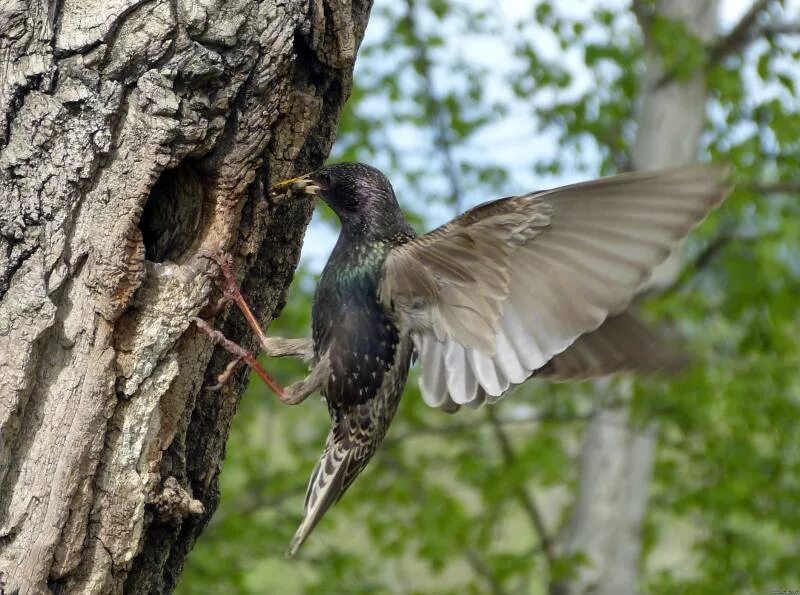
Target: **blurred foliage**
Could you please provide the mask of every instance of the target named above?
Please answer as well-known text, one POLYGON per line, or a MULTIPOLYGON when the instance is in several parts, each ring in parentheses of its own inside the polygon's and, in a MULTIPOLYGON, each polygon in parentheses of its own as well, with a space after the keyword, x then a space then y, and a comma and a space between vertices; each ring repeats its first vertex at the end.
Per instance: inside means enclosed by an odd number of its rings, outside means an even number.
MULTIPOLYGON (((687 243, 687 269, 670 290, 646 305, 650 317, 677 324, 698 364, 681 378, 560 385, 529 383, 491 410, 463 411, 451 417, 423 406, 413 377, 385 445, 365 473, 321 523, 296 561, 282 555, 299 521, 306 483, 329 429, 325 406, 315 398, 296 408, 281 407, 257 380, 248 388, 233 427, 221 480, 222 503, 187 563, 179 593, 545 593, 551 580, 569 576, 585 559, 546 556, 530 507, 543 511, 545 528, 555 542, 566 521, 578 478, 575 458, 585 423, 597 401, 630 398, 639 421, 658 419, 661 432, 646 526, 642 590, 648 593, 738 593, 800 587, 800 514, 800 446, 795 425, 800 417, 800 320, 797 303, 800 287, 800 117, 797 99, 800 46, 791 36, 767 34, 719 60, 679 25, 656 15, 648 27, 651 44, 672 76, 683 77, 702 69, 711 91, 701 158, 730 163, 739 188, 687 243)), ((636 130, 635 108, 645 72, 643 36, 630 9, 597 2, 594 9, 568 10, 542 1, 512 20, 490 3, 461 0, 377 0, 356 71, 356 87, 344 113, 333 160, 362 160, 378 166, 391 177, 413 223, 423 230, 477 201, 524 190, 515 179, 548 181, 610 173, 627 167, 636 130), (523 158, 509 168, 502 162, 511 150, 523 158), (521 139, 495 140, 508 130, 518 131, 521 139)), ((281 318, 269 328, 272 335, 307 336, 316 270, 300 268, 281 318)), ((305 372, 296 362, 272 360, 264 363, 286 384, 305 372)), ((762 22, 786 23, 782 2, 768 3, 762 22)))

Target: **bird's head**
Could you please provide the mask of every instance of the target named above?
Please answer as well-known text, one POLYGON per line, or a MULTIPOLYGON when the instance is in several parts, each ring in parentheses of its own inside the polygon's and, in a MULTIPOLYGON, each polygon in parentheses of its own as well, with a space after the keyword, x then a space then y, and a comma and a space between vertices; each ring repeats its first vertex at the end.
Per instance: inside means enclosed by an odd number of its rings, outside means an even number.
POLYGON ((302 195, 318 197, 325 201, 338 216, 344 228, 363 231, 386 229, 404 221, 391 184, 386 176, 376 168, 360 163, 338 163, 329 165, 311 173, 276 184, 270 192, 274 197, 283 194, 294 196, 302 195))

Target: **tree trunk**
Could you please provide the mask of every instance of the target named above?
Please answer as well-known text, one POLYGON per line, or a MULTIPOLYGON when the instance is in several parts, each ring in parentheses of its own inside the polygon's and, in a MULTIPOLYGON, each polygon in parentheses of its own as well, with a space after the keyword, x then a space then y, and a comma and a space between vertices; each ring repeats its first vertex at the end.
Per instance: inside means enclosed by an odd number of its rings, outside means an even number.
MULTIPOLYGON (((296 263, 311 204, 271 205, 265 189, 275 180, 319 166, 331 147, 339 112, 351 86, 352 67, 372 2, 368 0, 173 0, 3 0, 0 10, 0 410, 0 582, 9 593, 166 593, 175 587, 186 555, 217 505, 217 480, 229 426, 247 375, 243 369, 221 393, 204 390, 230 359, 189 322, 207 302, 212 290, 208 262, 196 254, 219 243, 232 253, 250 303, 268 321, 279 311, 296 263)), ((251 348, 256 347, 239 316, 216 320, 228 336, 251 348)))
MULTIPOLYGON (((580 456, 578 493, 563 542, 565 553, 583 552, 587 558, 574 579, 554 586, 552 591, 564 595, 624 595, 637 593, 640 570, 642 526, 646 510, 657 439, 657 427, 653 424, 643 428, 631 423, 627 408, 608 409, 601 404, 588 424, 580 456)), ((648 169, 688 164, 697 161, 700 137, 706 118, 707 91, 704 82, 705 73, 699 73, 689 81, 667 76, 657 55, 650 51, 646 55, 647 76, 639 103, 638 130, 632 157, 635 169, 648 169)), ((659 0, 655 12, 661 17, 680 21, 696 36, 707 42, 714 36, 718 22, 718 1, 698 2, 694 0, 659 0)), ((680 260, 676 255, 654 272, 651 282, 656 286, 664 285, 679 272, 680 260)))

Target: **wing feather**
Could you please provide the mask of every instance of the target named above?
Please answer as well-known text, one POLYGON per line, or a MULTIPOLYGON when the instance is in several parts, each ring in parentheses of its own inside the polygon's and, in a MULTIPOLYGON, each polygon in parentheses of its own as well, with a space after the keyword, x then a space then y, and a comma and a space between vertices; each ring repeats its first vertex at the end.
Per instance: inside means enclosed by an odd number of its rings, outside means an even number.
POLYGON ((406 329, 412 333, 423 370, 421 381, 423 396, 428 404, 450 410, 460 405, 475 406, 492 401, 533 374, 555 380, 596 376, 624 369, 649 369, 669 367, 675 362, 674 352, 659 348, 656 336, 624 311, 654 268, 666 259, 675 246, 713 208, 720 204, 729 191, 724 170, 709 165, 625 174, 533 194, 496 200, 479 206, 439 228, 392 250, 386 260, 380 288, 380 298, 398 312, 406 329))
POLYGON ((446 369, 444 359, 444 343, 439 341, 431 334, 427 333, 421 336, 417 342, 416 348, 420 358, 425 360, 428 364, 423 368, 420 381, 422 388, 422 395, 427 404, 434 407, 440 407, 446 404, 448 396, 446 369))

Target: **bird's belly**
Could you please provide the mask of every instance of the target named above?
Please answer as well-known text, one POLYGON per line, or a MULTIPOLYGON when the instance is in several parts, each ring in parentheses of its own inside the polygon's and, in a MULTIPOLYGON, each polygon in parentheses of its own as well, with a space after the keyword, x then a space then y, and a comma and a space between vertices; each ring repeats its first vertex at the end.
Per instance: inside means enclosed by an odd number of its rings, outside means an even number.
POLYGON ((394 320, 394 314, 377 301, 373 287, 345 287, 323 295, 325 301, 319 300, 314 322, 314 338, 317 358, 326 353, 330 364, 330 373, 323 392, 330 405, 336 407, 346 407, 370 401, 385 392, 401 392, 405 382, 410 356, 409 338, 404 339, 394 320))
POLYGON ((407 380, 413 346, 409 335, 400 339, 393 363, 384 376, 383 380, 371 398, 366 401, 340 404, 328 400, 330 413, 333 421, 334 434, 353 448, 364 448, 370 451, 369 456, 383 439, 396 412, 407 380))

